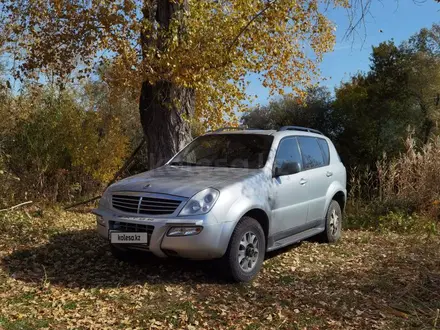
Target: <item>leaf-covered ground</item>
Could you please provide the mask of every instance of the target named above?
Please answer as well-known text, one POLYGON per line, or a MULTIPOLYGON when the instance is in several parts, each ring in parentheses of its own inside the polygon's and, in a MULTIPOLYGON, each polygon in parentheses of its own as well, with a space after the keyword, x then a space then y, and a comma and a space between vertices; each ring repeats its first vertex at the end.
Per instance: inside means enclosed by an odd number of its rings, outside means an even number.
POLYGON ((70 328, 75 329, 283 329, 357 329, 440 328, 440 239, 433 237, 402 236, 367 232, 345 232, 342 241, 335 245, 306 242, 268 256, 263 270, 256 281, 247 285, 239 285, 226 282, 213 262, 191 262, 183 260, 160 260, 146 256, 131 264, 116 261, 111 255, 106 243, 95 234, 93 216, 49 210, 44 212, 9 213, 0 217, 0 329, 70 328))

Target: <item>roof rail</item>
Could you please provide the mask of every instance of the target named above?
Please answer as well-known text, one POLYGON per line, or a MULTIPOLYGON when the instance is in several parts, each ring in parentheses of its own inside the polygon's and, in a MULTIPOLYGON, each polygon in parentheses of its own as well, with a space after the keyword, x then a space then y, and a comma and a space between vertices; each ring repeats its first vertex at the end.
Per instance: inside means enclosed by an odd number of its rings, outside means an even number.
POLYGON ((283 126, 277 131, 288 131, 292 130, 308 132, 323 135, 323 133, 318 130, 310 128, 298 126, 283 126))
POLYGON ((241 125, 243 126, 233 127, 223 127, 216 130, 213 132, 221 132, 229 130, 260 130, 257 128, 250 128, 246 125, 241 125))
POLYGON ((247 128, 247 126, 242 126, 234 127, 230 126, 232 127, 226 126, 228 127, 222 127, 215 130, 214 132, 220 132, 228 130, 246 130, 247 128))

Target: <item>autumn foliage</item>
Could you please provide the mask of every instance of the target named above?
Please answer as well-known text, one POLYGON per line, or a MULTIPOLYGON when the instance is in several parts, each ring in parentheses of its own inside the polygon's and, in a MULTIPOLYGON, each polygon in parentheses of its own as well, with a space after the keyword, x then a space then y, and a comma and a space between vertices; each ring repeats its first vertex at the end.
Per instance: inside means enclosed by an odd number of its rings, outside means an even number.
MULTIPOLYGON (((86 103, 79 100, 79 93, 72 90, 57 91, 48 87, 28 87, 18 95, 5 95, 7 106, 0 106, 0 114, 3 119, 0 135, 0 182, 2 186, 0 204, 8 204, 25 200, 69 201, 100 191, 103 185, 110 180, 121 165, 131 148, 130 139, 133 135, 127 135, 119 117, 99 109, 99 103, 95 103, 95 109, 88 108, 86 103)), ((83 100, 87 98, 87 93, 82 93, 83 100)))
POLYGON ((275 0, 267 1, 256 0, 222 1, 175 0, 170 2, 169 6, 177 5, 181 8, 168 23, 167 29, 153 20, 158 1, 114 0, 84 2, 75 0, 65 1, 58 0, 48 1, 8 0, 1 3, 2 20, 0 26, 4 38, 0 40, 0 45, 18 64, 14 73, 18 77, 35 77, 44 72, 54 74, 62 81, 89 75, 96 69, 95 63, 112 61, 118 70, 118 84, 139 89, 141 81, 148 81, 151 85, 161 80, 196 91, 195 117, 212 128, 226 120, 233 120, 235 116, 234 110, 243 109, 242 101, 255 97, 246 93, 247 75, 251 73, 261 74, 263 85, 268 87, 272 93, 282 93, 285 87, 291 88, 293 93, 303 95, 305 87, 310 85, 317 72, 316 66, 325 52, 331 50, 335 41, 334 32, 335 27, 322 12, 328 6, 346 6, 346 1, 275 0))

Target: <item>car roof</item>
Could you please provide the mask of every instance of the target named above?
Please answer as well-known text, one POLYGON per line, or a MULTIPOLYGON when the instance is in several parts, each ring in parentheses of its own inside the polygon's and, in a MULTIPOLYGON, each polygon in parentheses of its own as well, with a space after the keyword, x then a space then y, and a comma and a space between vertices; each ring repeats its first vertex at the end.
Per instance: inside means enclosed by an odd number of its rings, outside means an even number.
POLYGON ((248 134, 267 135, 272 135, 278 131, 274 130, 266 130, 254 129, 250 130, 246 129, 247 130, 229 130, 217 131, 209 132, 205 135, 210 135, 229 134, 248 134))
POLYGON ((279 137, 290 136, 294 135, 309 136, 325 138, 328 138, 322 134, 322 133, 316 130, 310 128, 295 126, 286 126, 278 130, 267 130, 257 129, 229 127, 216 130, 216 131, 209 132, 204 135, 210 135, 233 134, 248 134, 267 135, 271 135, 279 137))

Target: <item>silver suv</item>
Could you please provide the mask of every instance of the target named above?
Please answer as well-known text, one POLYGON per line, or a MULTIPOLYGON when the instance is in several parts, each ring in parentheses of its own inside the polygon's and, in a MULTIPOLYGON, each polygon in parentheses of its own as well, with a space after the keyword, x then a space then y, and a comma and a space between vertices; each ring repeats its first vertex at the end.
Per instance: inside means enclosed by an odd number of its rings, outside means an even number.
POLYGON ((220 259, 234 280, 245 282, 253 279, 261 267, 266 253, 316 235, 326 242, 336 242, 341 236, 342 212, 346 202, 346 171, 332 142, 318 131, 304 127, 288 126, 278 130, 222 129, 204 135, 194 140, 162 167, 127 178, 112 185, 106 190, 96 210, 98 233, 110 242, 112 253, 119 258, 128 258, 133 249, 148 251, 160 257, 180 257, 194 259, 220 259))

